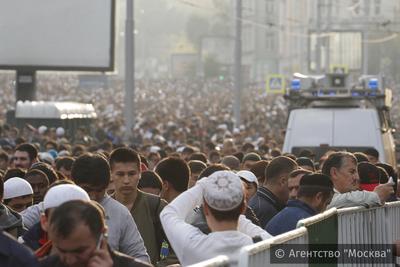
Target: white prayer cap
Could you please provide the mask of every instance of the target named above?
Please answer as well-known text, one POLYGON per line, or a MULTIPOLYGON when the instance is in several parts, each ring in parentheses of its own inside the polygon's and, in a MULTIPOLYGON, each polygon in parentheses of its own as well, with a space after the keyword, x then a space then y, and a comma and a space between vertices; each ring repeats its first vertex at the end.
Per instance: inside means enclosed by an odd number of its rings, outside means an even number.
POLYGON ((232 210, 238 207, 243 201, 244 196, 243 187, 242 183, 238 175, 230 171, 217 171, 210 175, 205 181, 206 184, 204 192, 204 198, 208 206, 216 210, 221 211, 227 211, 232 210))
POLYGON ((90 201, 90 198, 86 191, 80 187, 76 185, 70 184, 62 184, 53 187, 49 189, 44 198, 43 203, 43 208, 44 210, 57 207, 68 201, 75 200, 81 200, 90 201))
POLYGON ((4 199, 10 199, 22 196, 28 195, 32 195, 33 191, 31 185, 25 180, 21 178, 17 177, 13 177, 4 182, 4 199))
POLYGON ((60 127, 59 126, 56 130, 56 134, 59 138, 60 137, 64 136, 65 132, 64 128, 60 127))
POLYGON ((149 150, 149 152, 154 153, 156 153, 162 149, 158 146, 151 146, 149 150))
POLYGON ((237 172, 237 175, 241 178, 247 181, 248 182, 252 183, 256 183, 258 187, 258 180, 256 176, 250 171, 244 170, 237 172))
POLYGON ((46 152, 42 152, 40 153, 39 154, 39 158, 41 161, 45 161, 47 163, 52 164, 54 163, 54 159, 50 153, 46 152))
POLYGON ((38 133, 40 134, 44 134, 46 132, 47 128, 47 127, 43 125, 38 128, 38 133))

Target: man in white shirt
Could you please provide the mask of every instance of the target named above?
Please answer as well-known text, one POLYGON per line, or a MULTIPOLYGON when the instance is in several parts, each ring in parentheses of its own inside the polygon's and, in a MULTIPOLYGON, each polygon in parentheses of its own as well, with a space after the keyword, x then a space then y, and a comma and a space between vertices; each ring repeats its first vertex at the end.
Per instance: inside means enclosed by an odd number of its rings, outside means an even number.
POLYGON ((182 266, 185 266, 203 261, 219 255, 225 255, 229 257, 231 266, 237 266, 239 253, 240 249, 244 246, 254 243, 253 237, 260 236, 263 240, 272 236, 259 227, 253 224, 242 215, 246 208, 244 196, 243 186, 240 179, 235 173, 228 171, 219 171, 197 182, 195 186, 181 194, 168 205, 164 209, 160 215, 162 225, 167 236, 182 266), (197 228, 185 222, 187 215, 197 206, 204 203, 204 211, 208 225, 212 232, 207 235, 203 233, 197 228))

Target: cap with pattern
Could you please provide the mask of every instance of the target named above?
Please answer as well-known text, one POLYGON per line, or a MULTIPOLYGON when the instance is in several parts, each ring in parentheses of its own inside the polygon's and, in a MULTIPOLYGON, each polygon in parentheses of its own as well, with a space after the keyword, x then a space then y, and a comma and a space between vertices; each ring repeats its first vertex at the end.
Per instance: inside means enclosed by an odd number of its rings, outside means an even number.
POLYGON ((208 206, 216 210, 221 211, 227 211, 232 210, 238 207, 243 201, 244 196, 243 187, 242 183, 238 175, 230 171, 217 171, 212 174, 207 178, 205 180, 204 198, 208 206))

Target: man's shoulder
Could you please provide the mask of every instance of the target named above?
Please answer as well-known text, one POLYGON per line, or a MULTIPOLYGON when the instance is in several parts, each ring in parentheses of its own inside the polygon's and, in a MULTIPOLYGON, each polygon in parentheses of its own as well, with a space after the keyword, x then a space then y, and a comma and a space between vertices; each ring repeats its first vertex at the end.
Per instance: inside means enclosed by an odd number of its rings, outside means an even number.
POLYGON ((142 195, 140 196, 152 207, 156 207, 152 209, 159 209, 159 207, 163 208, 164 207, 168 204, 165 200, 160 197, 160 196, 152 194, 138 190, 138 193, 142 195))
POLYGON ((151 267, 152 265, 150 264, 134 258, 124 254, 113 250, 111 255, 114 263, 113 267, 151 267))
POLYGON ((12 259, 11 262, 13 262, 17 265, 11 265, 14 266, 36 266, 37 262, 36 259, 33 254, 29 249, 24 246, 20 244, 7 234, 1 231, 0 236, 0 254, 7 256, 7 257, 12 259))

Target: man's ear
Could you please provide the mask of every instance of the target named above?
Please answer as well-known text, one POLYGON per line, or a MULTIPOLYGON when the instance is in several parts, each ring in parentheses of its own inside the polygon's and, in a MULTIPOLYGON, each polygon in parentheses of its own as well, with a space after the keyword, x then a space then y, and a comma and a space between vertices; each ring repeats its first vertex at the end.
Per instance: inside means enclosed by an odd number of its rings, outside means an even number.
POLYGON ((331 168, 329 174, 330 172, 331 179, 336 179, 337 173, 338 173, 338 169, 334 167, 331 168))
POLYGON ((247 205, 246 200, 244 199, 242 204, 240 205, 242 205, 241 210, 241 212, 240 213, 244 215, 246 213, 247 205))
POLYGON ((49 227, 48 225, 49 221, 46 215, 45 214, 41 214, 40 218, 40 222, 42 230, 46 232, 48 232, 48 227, 49 227))
POLYGON ((163 181, 163 186, 164 192, 169 190, 169 186, 170 188, 169 183, 168 181, 167 181, 163 181))
POLYGON ((207 215, 207 217, 210 213, 208 205, 204 202, 203 201, 204 205, 203 203, 203 209, 204 215, 207 215))

